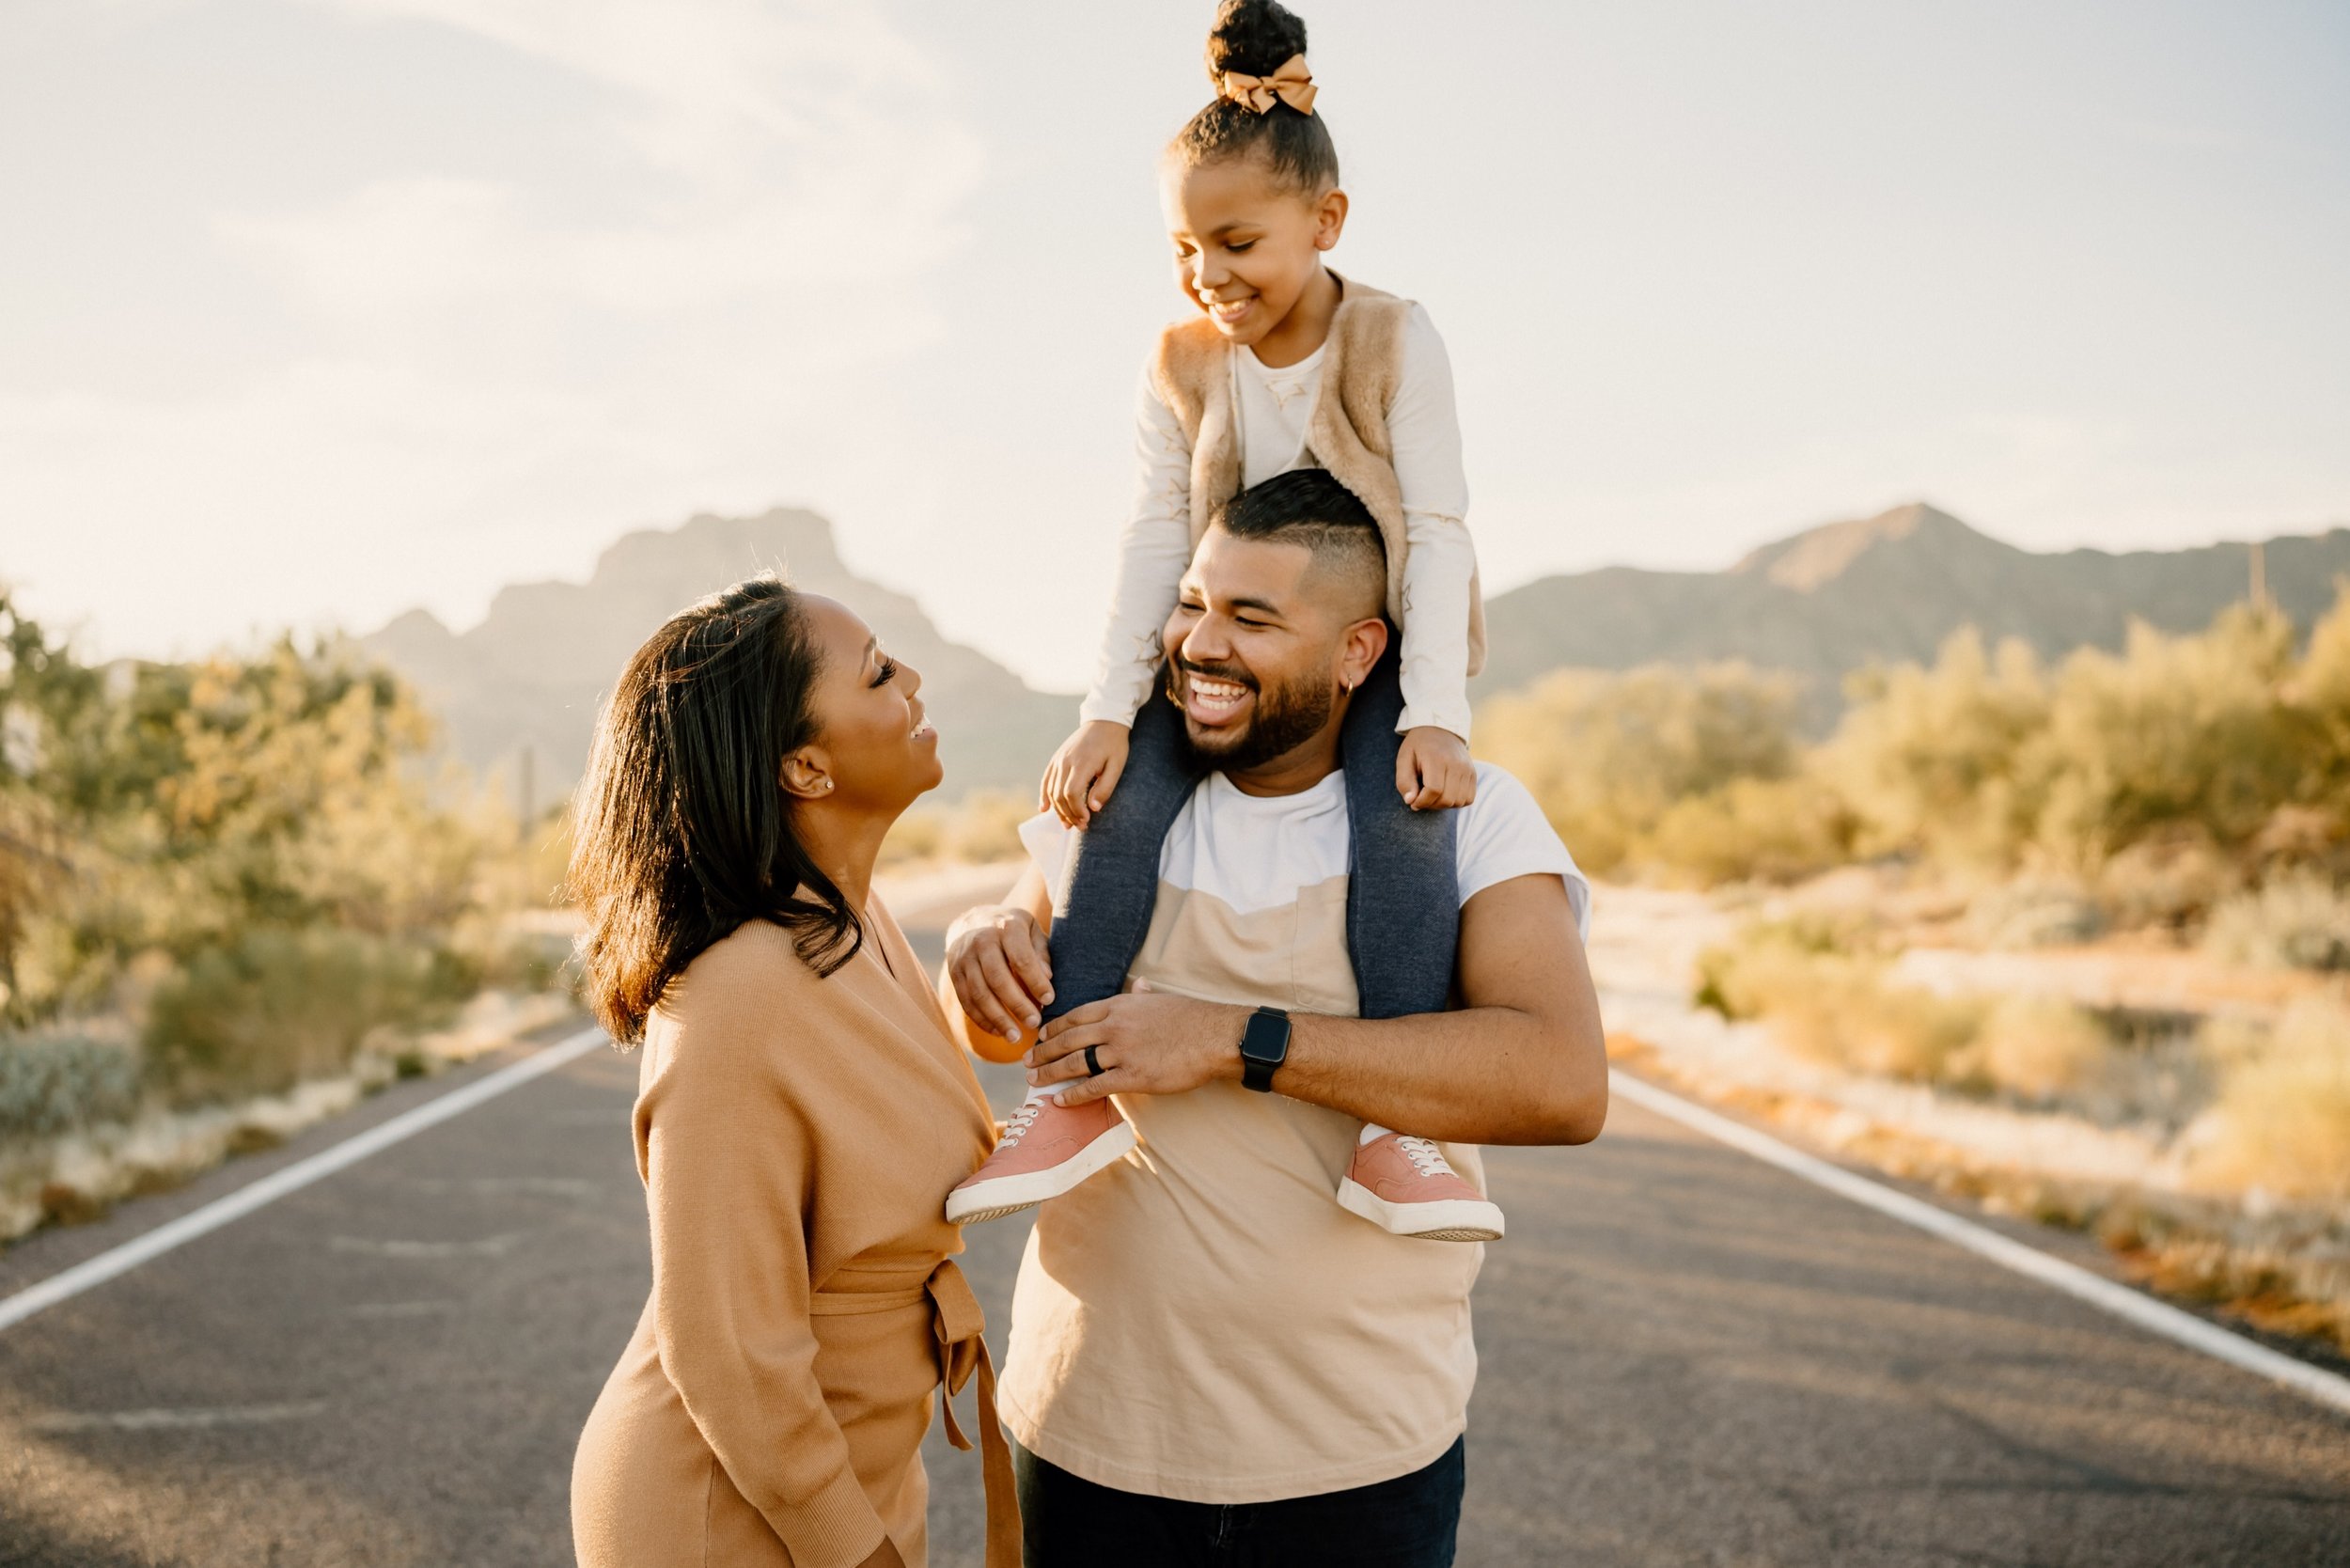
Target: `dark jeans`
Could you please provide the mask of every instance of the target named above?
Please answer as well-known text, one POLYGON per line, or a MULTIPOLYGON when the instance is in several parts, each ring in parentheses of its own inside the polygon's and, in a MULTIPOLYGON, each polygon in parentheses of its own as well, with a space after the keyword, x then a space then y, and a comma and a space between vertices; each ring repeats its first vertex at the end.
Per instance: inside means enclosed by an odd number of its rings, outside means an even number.
MULTIPOLYGON (((1348 708, 1341 737, 1351 837, 1347 933, 1364 1018, 1386 1018, 1441 1011, 1448 1006, 1457 940, 1459 909, 1454 810, 1414 811, 1404 805, 1394 780, 1401 738, 1394 729, 1403 708, 1393 642, 1348 708)), ((1156 898, 1162 840, 1197 784, 1180 713, 1164 698, 1164 682, 1133 724, 1126 767, 1106 807, 1075 838, 1063 883, 1053 890, 1054 919, 1048 943, 1056 1000, 1042 1011, 1046 1020, 1119 993, 1147 933, 1156 898)))
POLYGON ((1464 1491, 1465 1441, 1457 1441, 1442 1457, 1421 1470, 1358 1489, 1251 1504, 1221 1505, 1173 1500, 1116 1490, 1083 1480, 1014 1446, 1013 1458, 1024 1521, 1026 1568, 1451 1568, 1464 1491))

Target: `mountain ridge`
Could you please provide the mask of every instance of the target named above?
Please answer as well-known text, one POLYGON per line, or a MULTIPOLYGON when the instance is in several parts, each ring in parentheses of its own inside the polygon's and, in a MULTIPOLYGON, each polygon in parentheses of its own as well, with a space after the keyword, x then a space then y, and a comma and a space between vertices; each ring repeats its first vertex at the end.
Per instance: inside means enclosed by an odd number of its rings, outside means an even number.
MULTIPOLYGON (((2085 645, 2119 649, 2134 619, 2168 632, 2196 631, 2249 592, 2249 542, 2229 542, 2175 551, 2029 551, 1988 535, 1925 502, 1910 502, 1870 517, 1823 525, 1760 546, 1725 572, 1665 572, 1622 567, 1546 577, 1493 597, 1487 607, 1491 657, 1472 690, 1479 698, 1517 686, 1568 665, 1618 670, 1653 662, 1686 663, 1737 659, 1808 679, 1807 716, 1824 729, 1841 708, 1841 677, 1871 663, 1930 662, 1950 634, 1971 624, 1992 642, 2014 636, 2050 659, 2085 645)), ((2305 630, 2332 603, 2334 578, 2350 572, 2350 526, 2263 541, 2271 599, 2305 630)))
MULTIPOLYGON (((1913 501, 1872 515, 1810 527, 1757 547, 1723 572, 1668 572, 1621 566, 1546 577, 1493 597, 1488 605, 1490 662, 1471 695, 1488 697, 1565 666, 1622 669, 1648 663, 1740 659, 1807 679, 1807 720, 1825 729, 1841 709, 1842 677, 1873 662, 1929 661, 1950 633, 1972 623, 1988 638, 2020 637, 2048 658, 2084 645, 2119 647, 2133 618, 2170 632, 2196 630, 2248 591, 2248 545, 2240 541, 2176 551, 2029 551, 1986 534, 1928 502, 1913 501)), ((698 513, 675 527, 634 529, 603 551, 586 582, 541 580, 501 588, 480 622, 460 633, 421 608, 398 616, 360 642, 411 680, 442 715, 450 753, 481 771, 516 765, 525 749, 547 798, 568 787, 583 768, 599 700, 634 649, 668 614, 760 570, 785 570, 798 587, 846 602, 922 674, 954 795, 983 787, 1026 792, 1076 718, 1076 697, 1034 691, 997 660, 945 637, 911 596, 855 575, 840 558, 831 524, 812 510, 778 508, 747 518, 698 513)), ((2332 601, 2334 577, 2350 573, 2350 526, 2264 541, 2269 593, 2305 630, 2332 601)))
POLYGON ((1033 691, 996 660, 942 635, 912 597, 855 575, 840 559, 830 523, 812 510, 778 508, 747 518, 698 513, 674 528, 632 530, 601 553, 587 581, 542 580, 502 587, 479 623, 457 633, 424 609, 405 612, 359 642, 413 682, 441 715, 450 754, 478 770, 514 767, 527 750, 536 778, 553 791, 567 789, 583 772, 599 704, 632 653, 664 619, 708 594, 763 571, 784 571, 797 588, 845 602, 923 676, 926 704, 940 733, 949 795, 979 788, 1032 789, 1045 756, 1074 725, 1077 698, 1033 691))

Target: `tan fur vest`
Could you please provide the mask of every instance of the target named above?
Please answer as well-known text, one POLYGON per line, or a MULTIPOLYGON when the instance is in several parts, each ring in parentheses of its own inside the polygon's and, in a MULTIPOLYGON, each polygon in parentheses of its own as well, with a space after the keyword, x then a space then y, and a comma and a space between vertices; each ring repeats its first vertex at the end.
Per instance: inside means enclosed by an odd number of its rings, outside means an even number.
MULTIPOLYGON (((1403 508, 1386 420, 1402 374, 1403 339, 1412 302, 1340 278, 1343 292, 1327 337, 1320 389, 1308 423, 1307 461, 1327 470, 1364 502, 1380 527, 1388 565, 1387 615, 1400 629, 1409 607, 1403 593, 1403 569, 1408 548, 1403 508)), ((1242 467, 1232 385, 1232 346, 1203 318, 1171 324, 1162 335, 1151 371, 1155 390, 1183 428, 1191 445, 1190 526, 1195 551, 1215 510, 1239 492, 1242 467)), ((1468 673, 1475 676, 1484 665, 1486 641, 1481 590, 1474 574, 1471 582, 1468 673)))

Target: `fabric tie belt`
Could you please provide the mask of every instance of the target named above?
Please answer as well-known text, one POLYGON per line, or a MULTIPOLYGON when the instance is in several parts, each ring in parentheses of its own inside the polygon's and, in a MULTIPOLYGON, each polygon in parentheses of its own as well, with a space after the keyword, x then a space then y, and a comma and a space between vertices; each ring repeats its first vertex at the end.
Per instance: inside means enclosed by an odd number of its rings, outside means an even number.
POLYGON ((951 1259, 942 1261, 921 1286, 901 1291, 819 1293, 810 1305, 815 1315, 875 1312, 931 1303, 941 1380, 941 1404, 947 1435, 954 1449, 968 1451, 974 1445, 959 1421, 952 1399, 978 1374, 977 1414, 986 1500, 985 1568, 1021 1568, 1023 1549, 1021 1521, 1009 1447, 995 1414, 995 1372, 984 1337, 984 1314, 961 1269, 951 1259))

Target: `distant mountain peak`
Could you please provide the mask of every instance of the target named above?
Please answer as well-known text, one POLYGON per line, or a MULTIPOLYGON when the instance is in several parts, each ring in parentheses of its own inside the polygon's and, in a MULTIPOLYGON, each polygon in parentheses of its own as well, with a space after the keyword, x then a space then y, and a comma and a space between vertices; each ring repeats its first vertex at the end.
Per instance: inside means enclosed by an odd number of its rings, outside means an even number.
POLYGON ((1923 501, 1912 501, 1872 517, 1823 525, 1755 549, 1731 569, 1734 574, 1761 575, 1773 584, 1798 592, 1810 593, 1837 579, 1875 548, 1914 540, 1945 549, 1981 545, 2008 549, 1957 518, 1923 501))
POLYGON ((502 587, 479 624, 455 635, 426 611, 410 611, 362 641, 412 679, 442 714, 454 755, 485 770, 511 760, 524 745, 534 747, 540 781, 571 779, 582 766, 601 698, 641 640, 671 614, 759 572, 778 570, 803 589, 841 599, 923 672, 925 693, 949 758, 950 787, 1030 788, 1052 748, 1074 722, 1074 698, 1030 691, 1010 671, 975 650, 947 641, 912 598, 860 577, 840 559, 830 523, 811 510, 779 508, 743 518, 698 513, 673 528, 631 531, 603 551, 586 581, 540 580, 502 587))

